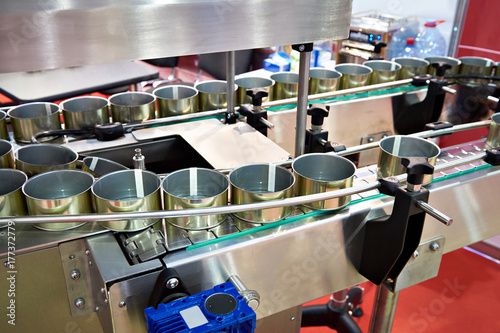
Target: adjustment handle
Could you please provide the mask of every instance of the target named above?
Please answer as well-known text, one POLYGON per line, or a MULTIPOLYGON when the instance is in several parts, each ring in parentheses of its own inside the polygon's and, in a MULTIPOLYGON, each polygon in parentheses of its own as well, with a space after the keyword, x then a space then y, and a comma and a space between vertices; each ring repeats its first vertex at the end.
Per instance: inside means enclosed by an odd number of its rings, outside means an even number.
POLYGON ((323 104, 310 104, 306 114, 310 115, 312 117, 311 122, 312 125, 319 126, 323 125, 324 119, 326 117, 328 117, 330 108, 330 106, 323 104))
POLYGON ((262 88, 250 88, 252 89, 247 89, 246 94, 247 95, 252 98, 252 105, 255 106, 261 106, 262 104, 262 99, 268 96, 268 92, 262 88))
POLYGON ((435 62, 431 64, 432 67, 436 69, 436 76, 439 77, 443 77, 445 74, 446 70, 451 69, 452 66, 449 64, 445 62, 435 62))
POLYGON ((407 181, 409 184, 416 185, 420 185, 423 183, 423 179, 424 175, 428 174, 432 174, 434 172, 434 168, 428 161, 427 157, 405 157, 401 159, 401 164, 407 168, 407 172, 408 176, 407 181))

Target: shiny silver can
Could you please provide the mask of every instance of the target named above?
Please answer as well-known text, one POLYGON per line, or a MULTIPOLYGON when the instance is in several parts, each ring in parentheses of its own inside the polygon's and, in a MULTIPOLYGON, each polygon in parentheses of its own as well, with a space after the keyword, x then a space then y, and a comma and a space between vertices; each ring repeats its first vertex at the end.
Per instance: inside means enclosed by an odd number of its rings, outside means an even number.
MULTIPOLYGON (((79 170, 57 170, 37 175, 29 179, 23 186, 23 192, 26 198, 28 209, 30 215, 65 215, 88 214, 93 212, 92 199, 90 189, 95 179, 89 173, 79 170)), ((73 229, 86 223, 84 222, 48 222, 32 224, 37 228, 49 231, 59 231, 73 229)))
POLYGON ((8 141, 1 139, 0 140, 0 168, 14 168, 15 164, 14 165, 14 160, 13 145, 8 141))
POLYGON ((49 144, 37 144, 35 145, 23 146, 15 151, 15 164, 16 168, 26 173, 30 177, 34 175, 54 170, 71 169, 75 169, 78 155, 75 151, 67 147, 49 144))
MULTIPOLYGON (((251 104, 252 100, 246 93, 248 89, 259 88, 263 89, 269 93, 271 87, 275 84, 274 80, 269 78, 257 77, 243 77, 235 80, 235 84, 238 86, 236 100, 236 105, 247 104, 251 104)), ((269 96, 262 99, 263 103, 269 100, 269 96)))
MULTIPOLYGON (((103 176, 96 180, 92 187, 92 192, 94 196, 97 213, 121 213, 140 212, 157 211, 162 209, 160 188, 161 184, 161 180, 155 173, 139 169, 117 171, 103 176)), ((101 226, 114 231, 136 231, 144 229, 158 222, 161 219, 125 219, 123 220, 99 222, 101 226)))
MULTIPOLYGON (((462 62, 461 63, 459 71, 459 74, 464 75, 487 76, 492 75, 493 69, 496 63, 492 60, 487 58, 477 57, 462 57, 458 59, 462 62)), ((457 81, 458 83, 471 86, 486 85, 489 83, 489 79, 473 78, 459 78, 457 81)))
POLYGON ((0 111, 0 139, 9 140, 10 140, 10 138, 7 127, 7 120, 6 122, 7 113, 1 110, 0 111))
MULTIPOLYGON (((27 180, 27 176, 21 171, 13 169, 0 169, 0 217, 22 216, 27 214, 27 210, 25 198, 22 191, 22 187, 27 180)), ((8 226, 6 224, 0 224, 0 228, 8 226)))
POLYGON ((428 71, 427 69, 428 74, 432 75, 436 75, 436 70, 432 65, 433 63, 437 63, 442 62, 450 65, 452 67, 451 68, 447 70, 445 74, 448 75, 455 75, 459 73, 459 72, 461 61, 455 58, 443 56, 428 56, 430 57, 426 57, 423 59, 429 62, 428 71))
POLYGON ((491 122, 489 128, 489 132, 486 140, 486 144, 488 148, 495 148, 500 147, 500 113, 495 113, 491 118, 491 122))
POLYGON ((310 68, 309 93, 311 95, 317 94, 334 91, 338 89, 342 75, 339 71, 322 68, 310 68))
POLYGON ((423 59, 410 57, 398 57, 391 60, 403 66, 399 72, 398 78, 399 80, 412 78, 415 76, 427 74, 427 70, 429 65, 429 62, 423 59))
POLYGON ((156 98, 156 106, 159 117, 165 117, 183 115, 197 112, 197 98, 198 92, 195 88, 183 85, 171 85, 167 86, 161 87, 153 91, 153 93, 156 98))
POLYGON ((272 101, 291 98, 298 96, 298 88, 299 74, 292 72, 279 72, 271 75, 271 79, 276 83, 270 88, 270 100, 272 101))
MULTIPOLYGON (((57 130, 61 129, 59 106, 53 103, 39 102, 28 103, 10 109, 7 113, 10 118, 14 138, 17 142, 24 143, 31 143, 31 138, 34 134, 45 131, 57 130)), ((42 141, 49 140, 49 138, 39 139, 42 141)))
POLYGON ((90 156, 83 159, 82 166, 82 170, 87 172, 91 174, 96 178, 98 178, 102 176, 116 171, 125 170, 129 169, 121 164, 101 157, 90 156))
POLYGON ((155 107, 155 96, 149 93, 143 92, 126 92, 115 94, 109 97, 110 108, 113 121, 124 123, 137 123, 154 119, 156 118, 155 107))
MULTIPOLYGON (((293 186, 296 180, 291 172, 283 167, 270 164, 252 164, 236 168, 229 173, 229 179, 231 187, 231 204, 243 204, 260 202, 283 199, 289 198, 293 196, 293 186)), ((279 221, 288 216, 292 212, 292 207, 281 207, 233 213, 237 218, 249 222, 266 223, 279 221)))
MULTIPOLYGON (((205 111, 212 110, 223 109, 227 108, 227 82, 222 80, 210 80, 208 81, 201 82, 194 86, 198 93, 198 111, 205 111)), ((234 92, 238 89, 236 83, 234 86, 234 92)))
MULTIPOLYGON (((400 175, 406 173, 406 168, 401 163, 402 158, 407 157, 427 157, 430 164, 434 166, 440 153, 440 148, 435 144, 427 140, 416 137, 399 135, 387 137, 381 140, 379 145, 380 149, 377 172, 378 177, 381 178, 400 175)), ((433 175, 425 175, 423 181, 423 185, 429 184, 433 180, 433 175)))
POLYGON ((373 71, 371 68, 363 65, 347 63, 348 64, 340 64, 335 66, 335 70, 342 73, 341 81, 340 85, 340 89, 346 89, 364 86, 369 84, 369 80, 370 76, 373 71))
MULTIPOLYGON (((211 207, 226 206, 228 202, 229 182, 227 177, 223 174, 213 170, 201 168, 190 168, 176 171, 167 175, 162 182, 162 186, 164 197, 164 206, 165 210, 176 210, 191 209, 211 207)), ((173 218, 168 218, 167 221, 177 227, 190 230, 200 230, 212 228, 222 223, 226 218, 228 214, 216 214, 212 215, 201 215, 173 218)))
POLYGON ((81 129, 94 128, 95 125, 109 123, 109 103, 107 99, 95 96, 83 96, 81 97, 77 97, 66 100, 60 103, 60 107, 63 115, 64 123, 66 129, 81 129))
POLYGON ((383 60, 372 60, 362 63, 366 66, 369 67, 374 71, 370 74, 370 78, 369 80, 370 84, 375 84, 395 81, 397 79, 399 71, 401 70, 402 66, 396 62, 383 60))
MULTIPOLYGON (((343 157, 330 154, 313 153, 303 155, 294 160, 292 167, 296 178, 295 195, 300 196, 328 192, 352 187, 356 167, 351 161, 343 157)), ((351 195, 337 198, 304 204, 305 207, 317 210, 333 210, 340 209, 348 205, 351 200, 351 195)))

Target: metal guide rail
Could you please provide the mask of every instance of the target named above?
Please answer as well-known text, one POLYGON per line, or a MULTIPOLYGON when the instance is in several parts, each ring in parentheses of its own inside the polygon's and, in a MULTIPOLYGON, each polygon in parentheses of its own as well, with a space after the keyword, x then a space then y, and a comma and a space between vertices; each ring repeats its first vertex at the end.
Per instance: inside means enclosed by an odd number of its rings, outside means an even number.
MULTIPOLYGON (((177 228, 165 222, 166 241, 164 243, 167 250, 172 251, 207 242, 213 242, 235 236, 241 233, 250 233, 269 228, 273 228, 303 218, 320 214, 322 212, 308 210, 300 206, 301 201, 311 201, 352 194, 352 201, 350 205, 373 198, 379 195, 377 188, 379 184, 376 173, 376 165, 357 169, 352 188, 332 192, 280 200, 274 203, 264 202, 266 203, 230 206, 184 211, 184 215, 194 214, 199 215, 223 209, 225 213, 237 210, 267 208, 271 205, 277 206, 289 204, 295 207, 291 216, 279 222, 264 224, 244 222, 231 215, 220 225, 209 230, 189 231, 177 228)), ((48 232, 35 229, 28 223, 43 221, 71 221, 75 219, 91 221, 103 220, 102 214, 91 214, 82 216, 28 217, 17 217, 10 220, 15 222, 18 244, 16 252, 21 253, 58 244, 65 241, 86 237, 97 234, 108 232, 97 223, 87 223, 83 226, 75 229, 62 232, 48 232)), ((481 158, 484 157, 484 141, 478 141, 442 150, 436 162, 434 178, 436 183, 442 179, 465 172, 472 171, 485 165, 481 158)), ((161 212, 129 213, 135 216, 140 215, 150 216, 155 213, 159 217, 166 215, 176 216, 182 215, 174 211, 159 211, 161 212)), ((127 233, 121 238, 129 245, 140 234, 146 234, 146 232, 127 233)), ((113 214, 115 219, 123 218, 123 214, 113 214)), ((0 237, 0 245, 5 241, 6 237, 0 237)), ((131 246, 130 251, 141 251, 131 246)), ((0 236, 4 234, 6 230, 0 230, 0 236)), ((404 179, 403 175, 399 178, 404 179)))

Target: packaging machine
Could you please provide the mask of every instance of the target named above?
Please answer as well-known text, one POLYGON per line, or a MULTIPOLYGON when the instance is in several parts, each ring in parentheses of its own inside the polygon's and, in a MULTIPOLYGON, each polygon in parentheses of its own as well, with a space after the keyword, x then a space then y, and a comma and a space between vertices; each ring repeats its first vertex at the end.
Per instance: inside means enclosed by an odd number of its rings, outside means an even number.
MULTIPOLYGON (((286 44, 303 45, 298 98, 264 103, 268 121, 274 125, 267 137, 241 119, 232 124, 224 123, 234 106, 206 113, 152 120, 150 126, 130 127, 122 138, 113 141, 77 140, 63 144, 84 156, 107 157, 132 168, 134 150, 140 147, 148 168, 161 175, 186 167, 204 167, 226 172, 238 167, 255 163, 269 163, 289 167, 294 156, 303 155, 308 101, 330 106, 323 128, 328 131, 330 140, 345 145, 346 149, 335 154, 348 157, 357 164, 353 187, 342 190, 266 202, 176 211, 24 217, 1 219, 9 226, 0 230, 1 294, 0 303, 2 318, 0 330, 7 332, 35 331, 52 332, 146 332, 154 320, 150 307, 176 300, 197 302, 193 295, 209 298, 230 281, 236 290, 227 293, 239 300, 237 314, 251 317, 250 307, 256 314, 255 332, 299 332, 302 314, 302 304, 322 296, 347 289, 369 279, 382 285, 386 297, 373 316, 373 331, 388 332, 398 291, 437 276, 442 255, 500 233, 495 211, 499 191, 500 169, 485 162, 485 139, 468 142, 442 150, 432 171, 435 179, 422 190, 419 206, 403 214, 410 220, 419 219, 421 237, 411 237, 414 247, 406 260, 401 259, 398 272, 383 271, 384 264, 395 264, 389 257, 410 248, 399 245, 405 241, 406 231, 369 241, 368 224, 401 211, 400 197, 386 188, 377 175, 379 141, 398 132, 393 116, 394 106, 410 96, 422 101, 428 93, 427 86, 415 87, 407 80, 307 96, 308 58, 307 41, 347 38, 351 1, 282 1, 216 1, 117 2, 113 0, 63 5, 58 1, 35 4, 25 0, 6 6, 0 25, 10 36, 9 42, 3 41, 1 72, 35 70, 116 61, 229 50, 228 73, 231 73, 231 52, 238 49, 286 44), (163 220, 170 217, 227 213, 283 206, 293 206, 293 212, 282 221, 271 223, 247 223, 231 215, 221 224, 207 230, 183 230, 163 220), (163 218, 151 228, 135 232, 111 232, 97 222, 131 218, 154 218, 163 218), (315 211, 305 208, 302 204, 351 194, 351 203, 339 211, 315 211), (87 222, 73 230, 49 232, 35 229, 30 224, 48 222, 87 222), (366 265, 361 258, 369 251, 378 260, 366 265), (29 22, 38 28, 36 34, 24 35, 29 22), (170 34, 169 26, 186 33, 170 34), (378 251, 382 243, 388 246, 388 252, 378 251)), ((430 138, 458 131, 489 126, 490 112, 467 124, 410 134, 415 137, 430 138)), ((199 312, 183 316, 202 321, 186 321, 190 329, 201 327, 209 316, 207 302, 202 317, 199 312)), ((454 96, 446 94, 441 121, 453 114, 454 96)), ((227 311, 217 308, 212 311, 214 323, 227 322, 227 311)), ((407 184, 419 186, 410 176, 407 184)), ((226 304, 224 300, 217 300, 216 305, 226 304)), ((243 333, 244 322, 237 324, 243 333)))

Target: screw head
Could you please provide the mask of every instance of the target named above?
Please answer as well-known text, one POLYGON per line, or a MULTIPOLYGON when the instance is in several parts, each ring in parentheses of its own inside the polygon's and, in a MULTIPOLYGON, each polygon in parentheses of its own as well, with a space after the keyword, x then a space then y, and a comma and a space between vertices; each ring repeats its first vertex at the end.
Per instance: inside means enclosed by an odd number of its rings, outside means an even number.
POLYGON ((90 266, 92 266, 92 261, 89 261, 88 264, 90 266))
POLYGON ((304 45, 300 45, 299 48, 300 51, 304 51, 305 47, 304 45))
POLYGON ((101 294, 105 294, 105 288, 101 288, 100 290, 101 294))
POLYGON ((122 301, 118 304, 119 308, 124 308, 126 305, 127 304, 123 301, 122 301))
POLYGON ((169 279, 166 283, 166 287, 169 289, 173 289, 177 287, 179 283, 179 280, 176 278, 173 278, 169 279))
POLYGON ((75 256, 76 255, 73 254, 69 255, 69 259, 72 260, 76 259, 75 258, 75 256))
POLYGON ((99 311, 99 307, 97 305, 95 308, 96 313, 97 312, 99 311))
POLYGON ((435 251, 439 250, 440 247, 438 243, 434 242, 432 242, 429 246, 429 247, 431 251, 435 251))
POLYGON ((374 138, 373 137, 369 137, 368 140, 370 143, 373 142, 374 142, 374 138))
POLYGON ((412 255, 412 258, 417 258, 419 255, 419 253, 416 249, 412 255))
POLYGON ((7 261, 5 261, 4 264, 5 267, 8 267, 9 266, 9 262, 7 261))
POLYGON ((81 275, 79 270, 77 269, 75 269, 70 272, 70 276, 73 280, 77 280, 79 279, 81 275))
POLYGON ((104 303, 107 304, 108 304, 109 300, 108 302, 108 299, 104 299, 104 303))
POLYGON ((90 255, 90 251, 87 249, 86 251, 85 249, 85 253, 88 257, 90 255))
POLYGON ((388 278, 387 281, 389 283, 394 283, 394 280, 392 278, 388 278))
POLYGON ((292 316, 290 319, 292 321, 296 320, 294 319, 296 318, 292 316))
POLYGON ((85 304, 85 300, 83 298, 79 298, 75 300, 75 306, 78 308, 83 308, 85 304))

